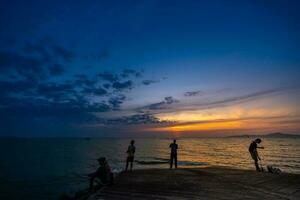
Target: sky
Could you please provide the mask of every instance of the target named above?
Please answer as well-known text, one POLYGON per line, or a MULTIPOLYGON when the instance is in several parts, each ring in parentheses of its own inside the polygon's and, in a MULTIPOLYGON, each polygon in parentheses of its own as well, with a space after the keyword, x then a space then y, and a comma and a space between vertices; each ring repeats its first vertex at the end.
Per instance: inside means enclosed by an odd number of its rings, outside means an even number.
POLYGON ((1 0, 0 12, 0 136, 19 137, 112 137, 177 136, 220 136, 246 134, 262 134, 276 132, 300 134, 300 22, 300 1, 284 0, 278 1, 234 0, 190 1, 139 0, 59 1, 35 1, 1 0))

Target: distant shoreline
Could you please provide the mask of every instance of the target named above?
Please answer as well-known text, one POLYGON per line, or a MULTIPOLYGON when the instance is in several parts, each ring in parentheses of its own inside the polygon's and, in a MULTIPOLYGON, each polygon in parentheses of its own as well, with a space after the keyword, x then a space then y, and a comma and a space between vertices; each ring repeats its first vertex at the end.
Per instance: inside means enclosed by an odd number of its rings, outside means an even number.
POLYGON ((300 134, 293 134, 281 133, 277 132, 279 133, 272 133, 260 135, 252 135, 248 134, 242 135, 237 135, 227 136, 227 138, 245 138, 243 137, 252 138, 256 137, 273 138, 300 138, 300 134))

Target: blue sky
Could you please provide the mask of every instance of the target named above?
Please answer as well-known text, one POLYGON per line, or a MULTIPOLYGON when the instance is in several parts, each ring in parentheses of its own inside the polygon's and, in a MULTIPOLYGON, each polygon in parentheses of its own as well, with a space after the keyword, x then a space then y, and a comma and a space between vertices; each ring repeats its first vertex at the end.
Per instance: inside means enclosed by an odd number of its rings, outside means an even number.
POLYGON ((300 99, 299 22, 299 2, 294 1, 130 1, 19 1, 1 1, 0 16, 0 120, 0 136, 119 136, 168 133, 175 134, 219 135, 246 133, 263 133, 271 131, 284 131, 299 134, 299 109, 298 103, 300 99))

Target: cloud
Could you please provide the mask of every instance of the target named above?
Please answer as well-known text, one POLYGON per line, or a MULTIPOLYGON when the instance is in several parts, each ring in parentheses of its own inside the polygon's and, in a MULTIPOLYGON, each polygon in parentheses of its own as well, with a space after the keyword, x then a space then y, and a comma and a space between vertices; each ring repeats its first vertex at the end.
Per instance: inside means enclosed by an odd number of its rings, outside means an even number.
POLYGON ((142 83, 144 85, 149 85, 155 83, 159 82, 158 81, 152 80, 143 80, 142 83))
POLYGON ((120 105, 126 100, 126 96, 122 94, 119 95, 114 97, 112 97, 110 98, 108 102, 109 102, 109 103, 112 107, 113 110, 118 110, 120 109, 120 105))
POLYGON ((130 69, 124 69, 121 74, 121 77, 126 78, 130 76, 133 76, 137 78, 142 76, 142 72, 136 70, 130 69))
POLYGON ((13 95, 12 94, 22 95, 27 92, 28 92, 36 87, 36 83, 32 81, 28 80, 10 81, 1 81, 0 79, 0 97, 9 96, 13 95))
POLYGON ((133 81, 129 80, 128 81, 122 82, 118 82, 118 81, 113 83, 112 86, 113 88, 117 90, 132 89, 133 87, 133 81))
POLYGON ((158 124, 169 123, 166 121, 162 121, 157 118, 154 116, 150 114, 144 113, 146 114, 135 114, 130 116, 126 116, 112 119, 107 119, 105 123, 109 125, 131 125, 148 124, 158 124))
MULTIPOLYGON (((103 119, 96 114, 103 113, 104 116, 113 111, 122 112, 121 106, 127 99, 126 93, 135 87, 137 81, 142 75, 142 71, 130 69, 125 69, 118 73, 114 73, 106 71, 93 75, 88 75, 83 73, 72 75, 67 73, 66 69, 76 57, 75 53, 67 48, 60 45, 56 45, 52 40, 42 40, 35 43, 27 43, 23 48, 12 51, 5 50, 0 52, 0 115, 1 119, 5 119, 7 125, 6 130, 8 130, 16 124, 30 129, 31 125, 45 127, 49 128, 52 124, 65 126, 90 123, 123 124, 159 123, 159 120, 152 115, 143 113, 117 119, 103 119)), ((166 98, 165 103, 169 105, 172 99, 166 98)), ((100 57, 105 57, 107 52, 102 52, 100 57)), ((144 84, 151 84, 151 80, 147 80, 144 84)))
POLYGON ((183 104, 174 108, 175 107, 169 108, 171 107, 162 107, 161 111, 159 112, 164 112, 166 113, 171 112, 182 111, 197 110, 201 110, 210 109, 229 106, 243 103, 255 100, 260 98, 267 97, 272 95, 276 95, 294 90, 299 90, 300 88, 297 86, 291 86, 289 87, 282 87, 265 90, 255 92, 244 95, 229 97, 224 98, 217 100, 211 99, 197 103, 185 105, 183 104))
POLYGON ((43 66, 43 62, 39 59, 31 56, 26 56, 13 52, 6 51, 2 51, 1 53, 0 51, 0 72, 6 74, 16 74, 23 77, 30 79, 37 79, 44 78, 47 74, 45 70, 42 66, 43 66))
POLYGON ((55 64, 53 65, 48 68, 49 70, 50 75, 54 76, 58 76, 63 74, 65 71, 64 67, 62 65, 58 64, 55 64))
POLYGON ((119 79, 118 75, 114 74, 110 72, 102 72, 104 73, 99 73, 98 76, 99 77, 103 80, 108 81, 113 83, 114 82, 118 81, 119 79))
POLYGON ((142 75, 141 72, 135 70, 129 69, 124 69, 120 74, 116 73, 106 72, 99 73, 98 76, 100 79, 108 82, 103 85, 106 89, 111 88, 112 88, 118 91, 126 90, 130 90, 134 88, 135 84, 135 79, 141 76, 142 75))
POLYGON ((179 103, 179 100, 176 99, 170 96, 169 97, 165 97, 163 101, 156 103, 148 105, 142 108, 142 110, 160 110, 170 108, 170 105, 175 103, 179 103))
POLYGON ((2 50, 0 53, 0 73, 7 75, 13 75, 22 78, 37 80, 45 79, 49 76, 55 76, 62 75, 65 71, 65 64, 71 62, 75 57, 75 53, 65 47, 57 45, 50 39, 44 39, 38 41, 34 43, 29 43, 27 42, 23 48, 17 49, 15 51, 7 50, 2 50))
POLYGON ((67 62, 72 62, 75 57, 75 53, 68 49, 64 47, 56 45, 55 45, 53 46, 52 47, 52 51, 54 55, 55 56, 62 59, 67 62))
POLYGON ((202 107, 214 107, 223 106, 229 104, 234 104, 241 103, 249 101, 262 97, 270 95, 279 94, 277 93, 285 92, 289 90, 296 89, 295 87, 280 87, 282 88, 277 88, 266 90, 264 90, 239 96, 231 97, 215 101, 200 103, 196 104, 197 106, 202 107))
POLYGON ((107 90, 104 89, 100 87, 97 87, 93 88, 85 88, 84 87, 83 92, 87 94, 91 94, 99 96, 102 96, 108 94, 107 90))
POLYGON ((188 97, 199 96, 204 94, 204 92, 202 91, 198 90, 196 91, 192 91, 186 92, 185 91, 184 96, 188 97))
POLYGON ((76 78, 74 82, 74 83, 77 87, 86 86, 92 87, 93 86, 98 82, 92 78, 89 78, 87 75, 83 74, 77 74, 73 76, 76 78))
POLYGON ((61 101, 66 101, 73 98, 73 97, 76 93, 76 92, 71 84, 67 83, 57 84, 59 83, 46 83, 38 85, 36 92, 37 90, 37 96, 42 96, 49 99, 60 102, 61 101))
POLYGON ((104 83, 106 84, 103 84, 103 87, 106 89, 108 89, 112 86, 108 83, 104 83))

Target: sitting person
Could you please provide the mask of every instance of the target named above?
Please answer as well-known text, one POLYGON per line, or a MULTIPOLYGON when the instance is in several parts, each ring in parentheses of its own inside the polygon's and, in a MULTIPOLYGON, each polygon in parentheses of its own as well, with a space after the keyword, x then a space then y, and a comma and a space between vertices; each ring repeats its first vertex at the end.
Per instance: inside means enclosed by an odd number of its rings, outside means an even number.
POLYGON ((93 188, 93 183, 96 177, 97 178, 101 181, 101 184, 105 185, 114 183, 113 182, 113 172, 112 174, 111 169, 106 160, 105 157, 102 157, 98 159, 98 161, 100 166, 97 170, 97 171, 88 175, 90 178, 90 190, 94 189, 93 188))

